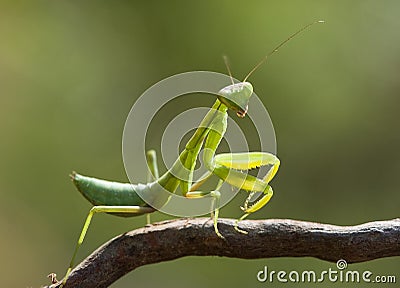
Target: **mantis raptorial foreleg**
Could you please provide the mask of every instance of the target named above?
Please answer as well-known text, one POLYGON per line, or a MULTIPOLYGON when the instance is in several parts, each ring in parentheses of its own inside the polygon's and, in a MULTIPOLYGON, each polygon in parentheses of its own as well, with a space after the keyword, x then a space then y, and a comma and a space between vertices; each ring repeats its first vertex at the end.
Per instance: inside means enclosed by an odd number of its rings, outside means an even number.
MULTIPOLYGON (((213 196, 211 193, 207 193, 195 191, 213 174, 219 177, 223 182, 219 183, 219 187, 214 190, 218 192, 218 194, 214 193, 214 204, 219 200, 219 189, 224 181, 235 187, 245 190, 250 191, 250 194, 242 208, 245 213, 245 215, 238 219, 235 227, 238 232, 247 233, 237 228, 237 222, 266 205, 273 195, 271 187, 268 184, 275 175, 279 168, 280 162, 276 156, 270 153, 262 152, 236 153, 227 153, 216 155, 214 154, 221 141, 226 129, 226 114, 222 113, 217 113, 214 122, 210 123, 210 128, 207 136, 205 140, 203 157, 205 165, 209 171, 201 180, 193 185, 189 191, 184 194, 187 197, 192 198, 196 197, 213 196), (267 165, 272 166, 265 177, 261 179, 238 171, 239 170, 247 170, 267 165), (254 192, 261 192, 265 195, 249 206, 249 202, 254 192)), ((219 232, 217 227, 218 211, 218 205, 215 210, 214 221, 214 227, 216 232, 219 237, 223 238, 219 232)))
POLYGON ((216 165, 220 165, 219 173, 228 172, 228 176, 224 179, 227 183, 245 190, 251 191, 245 202, 243 207, 240 208, 246 213, 235 222, 235 229, 240 232, 247 234, 247 232, 238 228, 238 222, 244 219, 249 215, 257 211, 267 204, 273 195, 273 191, 270 185, 267 184, 273 179, 279 168, 280 161, 276 156, 270 153, 262 152, 250 152, 248 153, 243 153, 221 154, 215 156, 215 161, 216 165), (247 174, 243 182, 243 176, 237 173, 242 173, 238 171, 229 169, 247 170, 267 165, 271 166, 263 180, 247 174), (249 205, 251 199, 256 192, 262 192, 263 196, 256 201, 249 205), (241 184, 237 181, 242 181, 241 186, 236 186, 241 184), (264 188, 260 188, 263 184, 264 188))
MULTIPOLYGON (((248 208, 249 198, 246 201, 244 210, 245 214, 237 222, 266 205, 273 195, 271 187, 268 184, 275 175, 279 168, 280 160, 274 155, 270 153, 262 152, 234 153, 227 153, 215 155, 215 152, 220 143, 225 132, 227 119, 225 114, 220 113, 216 116, 218 121, 213 122, 205 142, 203 156, 205 165, 210 172, 229 184, 235 187, 252 192, 263 192, 264 196, 248 208), (270 165, 271 167, 265 177, 261 179, 241 172, 238 170, 247 170, 260 167, 270 165)), ((201 185, 201 182, 194 185, 201 185)), ((241 232, 243 230, 235 229, 241 232)))
POLYGON ((244 219, 252 213, 256 212, 267 204, 273 195, 273 191, 271 186, 267 185, 266 189, 263 192, 263 196, 254 202, 249 206, 250 201, 256 192, 251 192, 246 199, 244 205, 244 206, 240 208, 246 213, 240 217, 240 218, 236 220, 234 229, 244 234, 246 234, 249 232, 239 229, 238 226, 239 221, 243 220, 244 219))

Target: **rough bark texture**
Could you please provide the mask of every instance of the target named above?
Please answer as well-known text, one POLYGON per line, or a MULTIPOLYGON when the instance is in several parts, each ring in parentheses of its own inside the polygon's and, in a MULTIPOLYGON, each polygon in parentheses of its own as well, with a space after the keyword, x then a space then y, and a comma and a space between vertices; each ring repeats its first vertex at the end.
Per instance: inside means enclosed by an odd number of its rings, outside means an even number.
MULTIPOLYGON (((77 266, 69 277, 64 288, 78 287, 82 288, 97 287, 107 287, 125 274, 141 266, 175 259, 186 256, 207 256, 211 255, 249 259, 277 257, 312 257, 335 262, 340 259, 344 259, 349 263, 361 262, 391 256, 400 256, 400 218, 387 221, 378 221, 355 226, 337 226, 325 224, 283 219, 257 220, 240 221, 240 228, 249 231, 247 235, 236 232, 233 228, 235 220, 229 219, 219 219, 218 225, 221 233, 225 236, 225 240, 218 238, 213 229, 212 222, 204 218, 196 219, 181 219, 159 223, 125 233, 111 240, 103 245, 77 266)), ((59 287, 58 283, 48 287, 59 287)))

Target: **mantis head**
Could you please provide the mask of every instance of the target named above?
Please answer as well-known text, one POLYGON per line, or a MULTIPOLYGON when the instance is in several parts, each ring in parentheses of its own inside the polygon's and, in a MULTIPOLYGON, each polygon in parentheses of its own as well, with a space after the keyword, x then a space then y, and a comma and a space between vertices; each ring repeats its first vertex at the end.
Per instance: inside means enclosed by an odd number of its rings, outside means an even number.
POLYGON ((242 118, 246 115, 248 108, 248 103, 250 98, 253 93, 253 86, 248 82, 239 82, 241 83, 236 83, 225 87, 218 92, 218 99, 225 105, 230 109, 236 112, 237 116, 242 118))

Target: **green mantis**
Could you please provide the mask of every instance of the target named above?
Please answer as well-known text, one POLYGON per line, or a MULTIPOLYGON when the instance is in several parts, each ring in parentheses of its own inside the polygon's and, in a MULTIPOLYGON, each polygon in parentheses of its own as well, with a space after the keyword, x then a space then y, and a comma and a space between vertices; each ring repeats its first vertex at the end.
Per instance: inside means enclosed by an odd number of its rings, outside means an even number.
MULTIPOLYGON (((262 152, 234 153, 215 154, 218 147, 227 129, 228 110, 232 110, 240 117, 245 117, 247 112, 249 99, 253 93, 253 87, 247 80, 252 73, 266 61, 269 56, 277 51, 283 45, 298 34, 315 23, 319 23, 323 21, 316 21, 304 27, 282 42, 258 63, 248 74, 242 82, 234 83, 232 78, 232 84, 221 89, 218 93, 217 99, 203 119, 171 168, 159 177, 156 161, 156 156, 153 150, 147 152, 147 158, 149 170, 149 182, 145 184, 120 183, 107 181, 81 175, 74 172, 71 176, 74 185, 85 198, 94 205, 86 219, 64 280, 65 282, 72 269, 78 250, 84 239, 94 214, 99 213, 108 213, 118 216, 129 217, 152 213, 157 210, 142 199, 139 195, 143 194, 150 195, 155 202, 162 205, 168 202, 168 197, 161 196, 161 191, 176 192, 179 187, 183 195, 188 198, 212 197, 213 201, 213 223, 215 232, 218 237, 224 238, 218 230, 219 201, 220 195, 219 190, 224 182, 243 190, 250 192, 242 208, 244 213, 236 222, 235 228, 239 233, 248 233, 238 228, 238 221, 245 219, 249 215, 257 211, 267 204, 273 195, 273 190, 269 184, 276 174, 279 168, 280 162, 276 156, 270 153, 262 152), (201 150, 203 150, 203 161, 208 172, 201 180, 193 183, 193 172, 201 150), (266 175, 262 178, 243 173, 239 170, 247 170, 264 166, 271 166, 266 175), (220 180, 213 191, 201 191, 201 187, 212 175, 216 175, 220 180), (251 201, 255 193, 262 193, 256 201, 251 201)), ((231 75, 228 65, 229 74, 231 75)))

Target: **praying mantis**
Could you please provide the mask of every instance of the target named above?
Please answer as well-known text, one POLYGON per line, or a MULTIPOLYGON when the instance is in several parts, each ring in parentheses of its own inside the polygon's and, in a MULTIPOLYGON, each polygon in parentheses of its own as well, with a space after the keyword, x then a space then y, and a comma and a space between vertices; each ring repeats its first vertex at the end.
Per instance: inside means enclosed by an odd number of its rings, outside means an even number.
POLYGON ((163 204, 168 203, 168 198, 159 197, 161 191, 165 190, 171 193, 175 193, 179 186, 183 196, 190 198, 212 197, 213 201, 213 224, 216 235, 220 238, 225 239, 218 229, 219 203, 220 194, 219 190, 224 182, 232 186, 250 192, 242 208, 244 214, 236 221, 235 230, 246 235, 248 232, 238 228, 238 222, 265 206, 270 200, 273 195, 273 189, 269 184, 276 174, 280 165, 280 161, 275 155, 265 152, 225 153, 216 155, 216 151, 227 129, 228 109, 236 112, 237 116, 243 118, 247 114, 249 100, 253 92, 253 86, 247 80, 266 60, 282 46, 301 32, 305 30, 315 23, 323 23, 323 21, 316 21, 303 27, 277 46, 268 54, 250 71, 242 82, 234 83, 230 69, 225 58, 225 63, 232 80, 232 84, 223 88, 218 92, 216 101, 203 119, 171 168, 161 176, 159 176, 155 151, 151 150, 146 153, 149 171, 149 183, 143 184, 117 183, 85 176, 73 172, 71 176, 72 181, 80 193, 93 205, 87 217, 81 232, 62 285, 64 285, 71 271, 79 248, 83 242, 94 214, 99 213, 107 213, 118 216, 127 217, 148 214, 157 211, 142 199, 139 195, 143 193, 149 195, 157 202, 163 204), (203 150, 203 161, 207 170, 206 176, 193 184, 193 175, 197 159, 201 150, 203 150), (263 179, 239 171, 262 167, 263 166, 271 166, 263 179), (218 176, 219 182, 213 191, 202 191, 198 189, 213 175, 218 176), (252 199, 255 193, 262 193, 254 202, 252 199))

